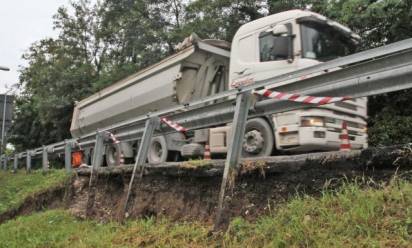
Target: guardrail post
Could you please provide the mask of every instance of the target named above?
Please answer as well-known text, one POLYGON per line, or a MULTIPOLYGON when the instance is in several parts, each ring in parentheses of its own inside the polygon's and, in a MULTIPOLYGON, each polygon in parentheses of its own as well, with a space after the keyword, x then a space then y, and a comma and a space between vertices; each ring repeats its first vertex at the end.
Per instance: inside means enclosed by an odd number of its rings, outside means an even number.
POLYGON ((65 140, 65 167, 67 172, 70 173, 72 168, 72 163, 71 159, 72 153, 72 142, 65 140))
POLYGON ((7 170, 8 164, 8 157, 5 155, 3 158, 3 166, 4 170, 7 170))
POLYGON ((29 172, 30 174, 31 170, 31 152, 32 151, 28 150, 26 152, 26 168, 27 172, 29 172))
POLYGON ((46 146, 43 146, 42 153, 42 168, 44 172, 48 171, 49 167, 48 153, 47 148, 46 146))
POLYGON ((236 104, 233 123, 232 128, 231 136, 226 159, 219 197, 218 208, 214 227, 215 231, 219 229, 222 223, 222 213, 225 206, 225 191, 228 189, 232 189, 234 185, 234 181, 236 177, 237 168, 240 160, 241 152, 248 113, 250 107, 252 102, 252 96, 251 92, 246 92, 237 95, 236 104))
POLYGON ((19 155, 17 154, 14 155, 13 168, 13 173, 17 173, 18 167, 18 165, 19 155))
POLYGON ((124 205, 122 217, 127 217, 128 204, 129 202, 137 169, 137 167, 140 167, 140 181, 143 175, 144 169, 144 165, 146 161, 149 148, 150 142, 153 136, 154 131, 159 127, 160 123, 160 117, 152 117, 146 121, 144 132, 140 144, 135 160, 132 176, 130 180, 127 194, 124 205))
POLYGON ((96 135, 95 147, 94 147, 92 159, 92 165, 93 169, 95 169, 102 166, 103 162, 104 143, 104 141, 107 137, 107 135, 103 132, 98 131, 96 135))
POLYGON ((108 136, 106 132, 97 131, 96 135, 94 151, 93 152, 92 160, 91 175, 90 173, 89 187, 88 196, 86 210, 86 216, 90 216, 91 214, 92 209, 94 205, 96 191, 96 187, 95 186, 97 182, 98 178, 97 169, 102 166, 103 162, 104 145, 104 141, 108 138, 108 136))

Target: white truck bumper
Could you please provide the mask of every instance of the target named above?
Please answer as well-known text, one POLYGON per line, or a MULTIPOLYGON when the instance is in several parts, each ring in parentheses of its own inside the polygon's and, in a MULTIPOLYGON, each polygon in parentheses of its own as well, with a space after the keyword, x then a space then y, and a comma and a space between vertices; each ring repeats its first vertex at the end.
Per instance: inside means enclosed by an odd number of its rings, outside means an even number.
MULTIPOLYGON (((291 151, 301 152, 310 151, 327 151, 338 150, 340 146, 341 142, 340 135, 341 134, 340 130, 334 128, 320 127, 295 127, 297 128, 290 127, 287 132, 280 132, 277 134, 278 138, 277 147, 278 150, 291 151)), ((361 135, 349 135, 351 145, 353 149, 362 149, 367 147, 367 134, 361 135)))

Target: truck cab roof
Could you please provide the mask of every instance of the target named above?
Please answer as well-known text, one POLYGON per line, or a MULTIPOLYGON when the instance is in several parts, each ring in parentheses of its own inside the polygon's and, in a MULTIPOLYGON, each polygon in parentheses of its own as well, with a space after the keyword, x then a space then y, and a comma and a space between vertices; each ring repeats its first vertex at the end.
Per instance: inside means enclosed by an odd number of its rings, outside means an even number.
POLYGON ((304 21, 309 20, 314 21, 323 22, 341 31, 349 36, 355 40, 359 40, 360 38, 357 34, 353 33, 350 29, 336 22, 331 20, 326 17, 316 13, 307 10, 303 10, 295 9, 271 15, 252 21, 241 26, 236 33, 234 37, 242 37, 256 31, 260 29, 266 29, 275 26, 277 23, 292 20, 304 21))

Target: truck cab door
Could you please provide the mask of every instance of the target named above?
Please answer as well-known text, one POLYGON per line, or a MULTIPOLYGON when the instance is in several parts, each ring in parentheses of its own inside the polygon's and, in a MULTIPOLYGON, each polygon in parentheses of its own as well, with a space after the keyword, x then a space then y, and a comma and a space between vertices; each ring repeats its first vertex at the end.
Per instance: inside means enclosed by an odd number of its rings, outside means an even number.
POLYGON ((298 44, 295 38, 294 29, 294 25, 297 30, 296 25, 290 22, 286 22, 282 23, 279 23, 274 26, 260 30, 249 36, 240 40, 237 48, 240 55, 233 65, 231 75, 230 86, 235 87, 257 81, 263 80, 295 70, 298 68, 297 61, 295 58, 295 50, 298 44), (249 46, 253 44, 253 48, 249 46))
POLYGON ((279 24, 270 29, 260 32, 258 36, 258 47, 259 51, 258 62, 255 67, 255 80, 257 81, 262 80, 286 73, 297 69, 294 56, 294 36, 292 32, 292 25, 288 23, 286 24, 279 24))

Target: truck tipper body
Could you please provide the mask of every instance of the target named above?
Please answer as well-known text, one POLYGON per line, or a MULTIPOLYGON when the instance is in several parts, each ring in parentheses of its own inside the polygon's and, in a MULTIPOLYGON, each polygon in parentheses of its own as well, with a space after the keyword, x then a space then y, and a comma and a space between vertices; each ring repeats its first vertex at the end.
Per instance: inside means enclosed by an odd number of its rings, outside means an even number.
MULTIPOLYGON (((218 40, 201 40, 193 35, 180 44, 177 53, 102 90, 76 104, 72 119, 71 132, 75 138, 140 115, 196 100, 240 86, 297 70, 353 53, 359 41, 359 37, 347 28, 316 13, 300 10, 291 10, 262 18, 243 25, 236 33, 231 44, 218 40)), ((270 155, 275 151, 301 152, 327 150, 335 150, 339 149, 342 121, 347 122, 351 144, 355 150, 367 147, 366 119, 367 115, 366 109, 367 101, 365 97, 320 106, 310 105, 301 109, 247 120, 242 156, 249 157, 270 155)), ((231 128, 230 124, 225 126, 195 131, 186 136, 180 133, 154 137, 149 149, 148 159, 152 164, 176 159, 202 156, 205 146, 209 145, 212 156, 223 156, 227 151, 231 128)), ((125 141, 116 147, 108 147, 106 151, 106 160, 109 165, 114 164, 114 154, 121 154, 128 159, 135 156, 136 142, 125 141)), ((278 90, 288 92, 288 86, 279 87, 274 83, 278 90)))

